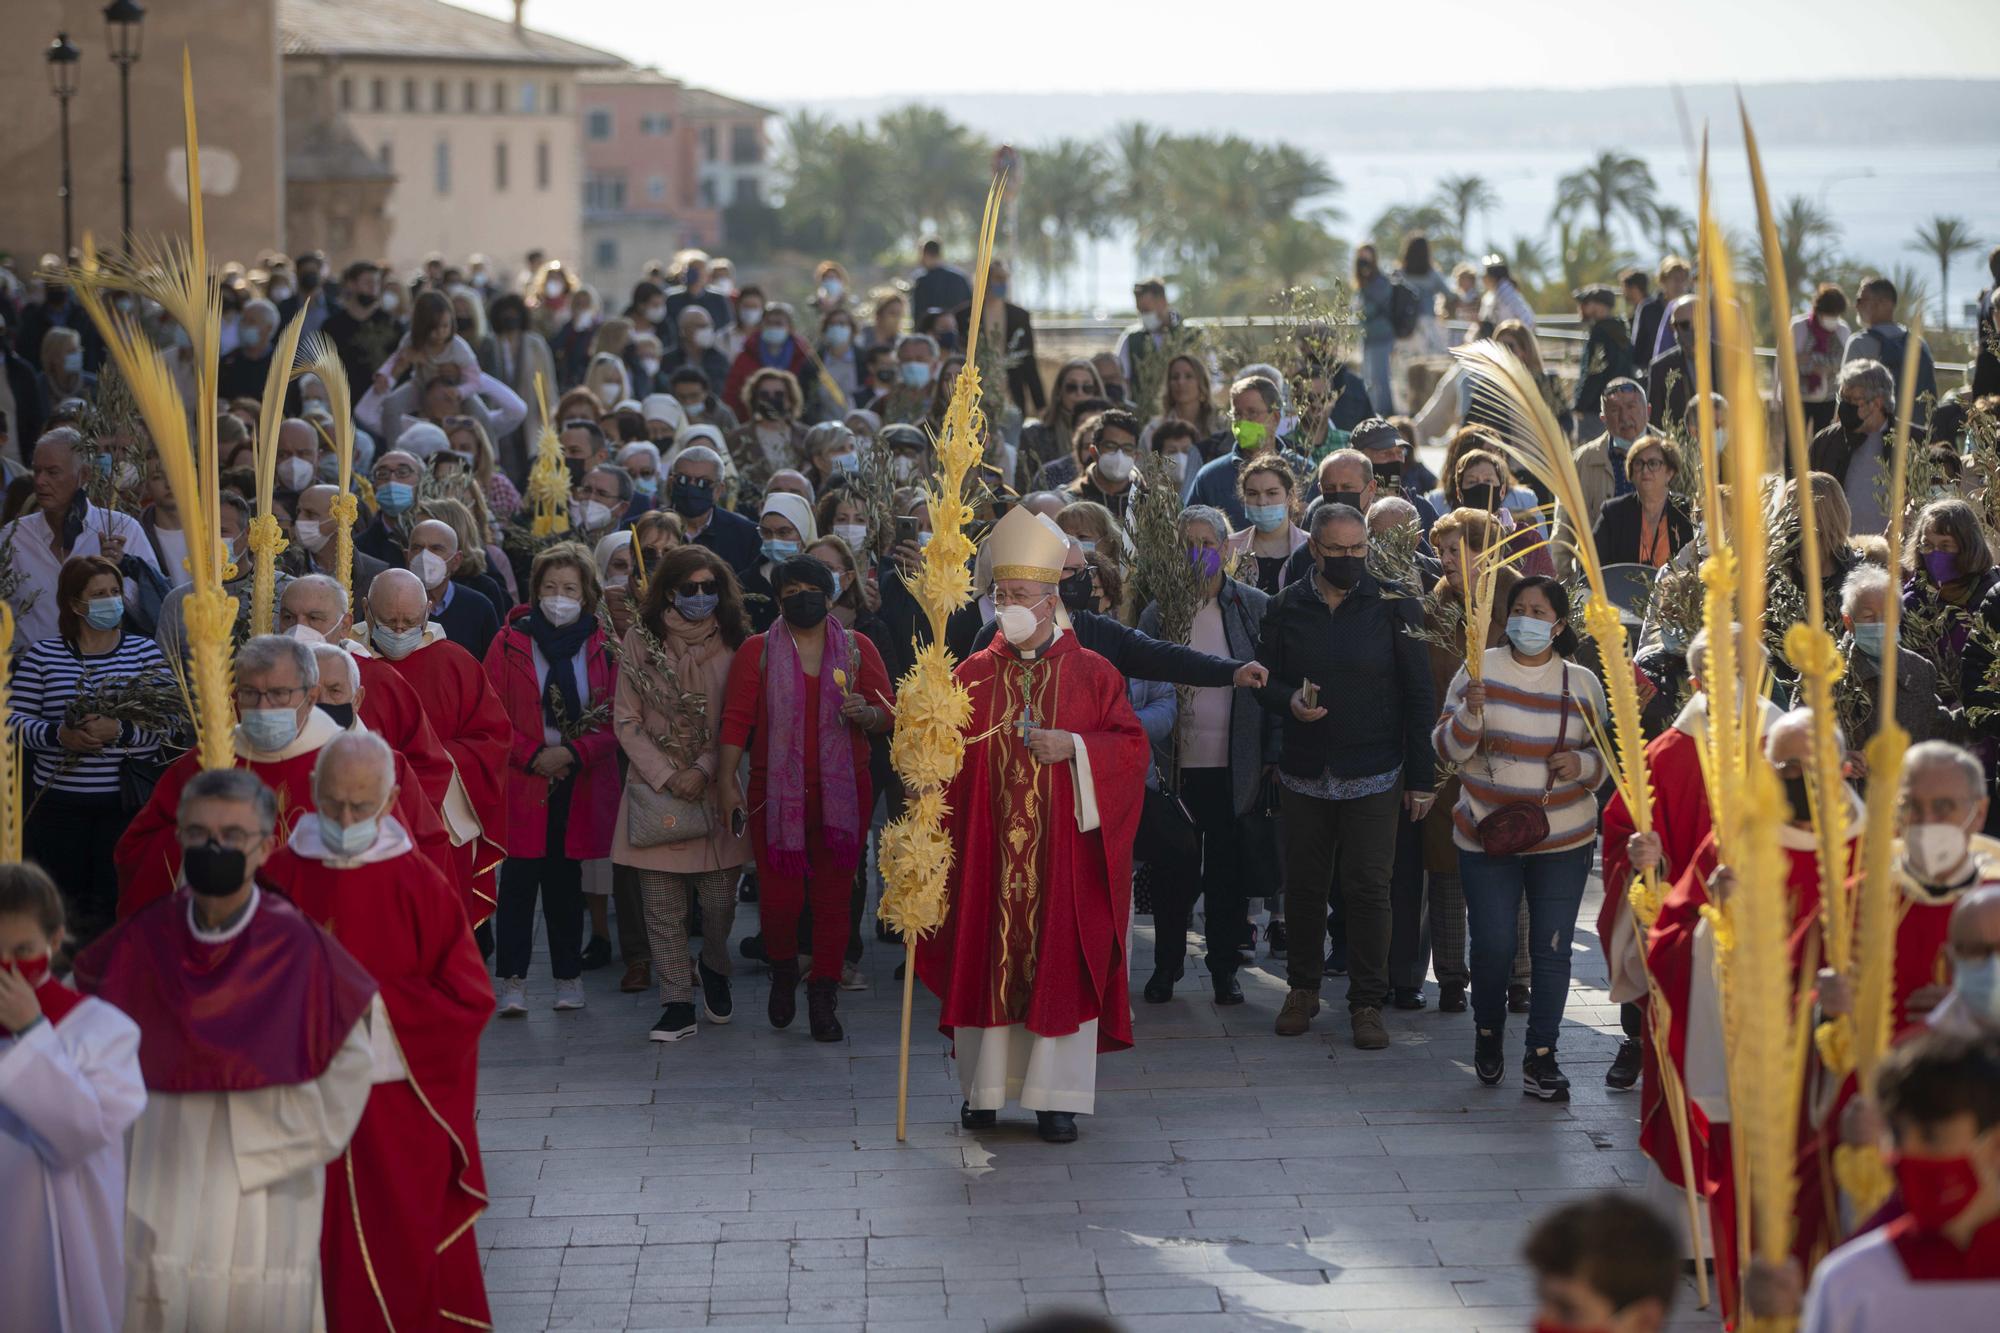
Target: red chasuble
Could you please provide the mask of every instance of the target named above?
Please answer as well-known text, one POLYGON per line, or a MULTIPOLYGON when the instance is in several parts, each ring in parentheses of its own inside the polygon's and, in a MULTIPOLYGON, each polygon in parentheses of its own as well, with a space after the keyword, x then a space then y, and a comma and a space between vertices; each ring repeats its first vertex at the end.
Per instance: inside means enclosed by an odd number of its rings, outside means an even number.
MULTIPOLYGON (((121 919, 173 892, 181 866, 176 820, 182 789, 201 770, 197 751, 189 751, 164 772, 150 798, 121 836, 113 854, 121 885, 117 913, 121 919)), ((320 748, 343 732, 331 718, 314 708, 302 736, 275 761, 249 760, 239 746, 235 766, 255 773, 275 794, 279 811, 276 836, 282 846, 301 816, 315 809, 310 776, 320 748)), ((419 850, 439 865, 449 865, 451 848, 446 830, 400 753, 396 760, 398 795, 393 814, 406 829, 414 830, 419 850)))
POLYGON ((394 830, 395 854, 367 864, 336 868, 327 863, 315 829, 303 829, 263 867, 262 877, 347 948, 378 983, 407 1079, 375 1084, 357 1130, 341 1159, 329 1165, 321 1247, 328 1327, 343 1330, 438 1328, 491 1322, 472 1227, 487 1202, 474 1116, 478 1039, 493 1011, 492 993, 456 887, 394 830))
MULTIPOLYGON (((451 868, 464 893, 468 916, 475 927, 485 921, 495 910, 494 874, 506 855, 505 771, 513 727, 478 660, 458 645, 433 635, 428 643, 398 661, 377 656, 376 661, 397 673, 415 694, 452 763, 483 831, 478 837, 452 850, 451 859, 437 862, 442 867, 451 868)), ((356 646, 357 656, 373 656, 370 646, 356 646)))
POLYGON ((76 957, 73 976, 82 993, 99 997, 129 1016, 141 1028, 140 1062, 146 1088, 161 1093, 236 1092, 309 1082, 321 1076, 370 1004, 377 987, 366 971, 339 943, 283 899, 260 893, 241 932, 219 942, 200 940, 189 926, 190 894, 183 889, 127 917, 76 957))
POLYGON ((355 654, 351 655, 364 693, 359 715, 366 727, 383 738, 393 751, 406 760, 427 801, 435 810, 443 806, 452 776, 452 762, 426 716, 422 702, 397 672, 378 660, 355 654))
MULTIPOLYGON (((1703 838, 1690 862, 1669 894, 1648 940, 1648 966, 1669 1009, 1666 1028, 1670 1056, 1686 1081, 1690 1029, 1686 1020, 1695 973, 1695 932, 1708 899, 1706 881, 1718 864, 1712 835, 1703 838)), ((1690 1103, 1690 1123, 1698 1188, 1709 1198, 1711 1252, 1716 1256, 1719 1295, 1727 1315, 1734 1317, 1738 1293, 1736 1205, 1729 1124, 1710 1125, 1698 1106, 1690 1103)), ((1810 831, 1784 829, 1793 924, 1789 942, 1794 984, 1819 924, 1818 864, 1810 845, 1810 831)), ((1795 1206, 1795 1252, 1810 1257, 1828 1234, 1818 1161, 1819 1152, 1802 1099, 1799 1138, 1801 1179, 1795 1206)), ((1646 1107, 1639 1145, 1656 1162, 1678 1161, 1671 1122, 1663 1101, 1646 1107)), ((1856 844, 1849 842, 1847 872, 1851 873, 1856 844)), ((1857 802, 1850 818, 1857 828, 1861 812, 1857 802)), ((1811 1259, 1801 1259, 1809 1273, 1811 1259)))
POLYGON ((959 666, 956 675, 973 699, 964 764, 947 792, 949 834, 954 850, 945 924, 918 948, 919 977, 942 999, 940 1031, 1020 1025, 1040 1037, 1066 1037, 1096 1019, 1099 1051, 1123 1049, 1132 1043, 1125 937, 1130 908, 1131 856, 1150 751, 1117 669, 1064 632, 1031 664, 1000 638, 959 666), (1086 833, 1077 831, 1076 763, 1039 764, 1028 752, 1018 726, 1025 712, 1031 727, 1072 731, 1088 754, 1100 827, 1086 833))

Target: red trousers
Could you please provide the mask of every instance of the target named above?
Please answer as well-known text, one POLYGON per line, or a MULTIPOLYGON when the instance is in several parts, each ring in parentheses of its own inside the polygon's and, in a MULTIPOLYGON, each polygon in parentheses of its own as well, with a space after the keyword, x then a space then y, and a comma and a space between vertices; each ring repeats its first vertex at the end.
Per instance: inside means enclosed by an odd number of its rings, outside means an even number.
POLYGON ((806 847, 810 870, 804 878, 775 873, 767 849, 765 824, 761 813, 751 819, 751 832, 758 868, 758 900, 762 939, 769 958, 775 963, 797 958, 798 919, 808 902, 811 907, 811 979, 839 980, 850 935, 849 911, 855 876, 854 866, 836 869, 822 839, 816 792, 808 791, 806 813, 806 847))

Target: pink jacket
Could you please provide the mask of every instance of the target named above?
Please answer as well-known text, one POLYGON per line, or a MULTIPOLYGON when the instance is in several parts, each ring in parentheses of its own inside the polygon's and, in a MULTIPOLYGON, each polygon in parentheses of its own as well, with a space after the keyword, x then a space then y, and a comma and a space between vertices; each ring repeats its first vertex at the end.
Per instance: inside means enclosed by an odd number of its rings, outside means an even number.
MULTIPOLYGON (((507 844, 511 857, 536 858, 549 854, 546 845, 549 782, 531 772, 528 766, 545 743, 541 699, 534 666, 532 640, 515 622, 530 608, 517 606, 485 656, 484 667, 515 727, 506 770, 507 844)), ((608 712, 616 691, 617 667, 609 652, 604 632, 599 628, 585 644, 590 709, 604 704, 607 714, 600 725, 569 743, 579 761, 561 854, 579 861, 609 856, 622 785, 617 759, 618 747, 608 712)))

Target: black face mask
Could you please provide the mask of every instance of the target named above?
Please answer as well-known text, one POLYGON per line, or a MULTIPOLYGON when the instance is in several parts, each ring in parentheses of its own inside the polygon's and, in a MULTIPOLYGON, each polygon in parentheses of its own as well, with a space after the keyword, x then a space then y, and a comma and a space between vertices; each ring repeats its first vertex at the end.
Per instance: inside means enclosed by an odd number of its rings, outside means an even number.
POLYGON ((1359 511, 1361 507, 1361 493, 1352 491, 1328 491, 1322 490, 1323 502, 1331 504, 1342 504, 1359 511))
POLYGON ((780 610, 786 622, 794 628, 808 630, 820 625, 828 615, 828 601, 825 594, 817 590, 801 590, 783 597, 780 602, 780 610))
POLYGON ((1461 494, 1462 503, 1467 507, 1490 513, 1495 511, 1499 496, 1497 487, 1486 482, 1463 487, 1461 494))
POLYGON ((1108 400, 1114 403, 1122 403, 1126 401, 1126 389, 1122 383, 1110 383, 1105 386, 1105 395, 1108 400))
POLYGON ((1694 333, 1693 328, 1675 325, 1673 329, 1673 333, 1676 344, 1685 354, 1691 356, 1691 350, 1694 339, 1694 333))
POLYGON ((494 319, 493 328, 495 332, 505 334, 517 332, 522 328, 522 323, 518 316, 510 315, 504 315, 494 319))
POLYGON ((1811 818, 1811 810, 1809 794, 1806 778, 1801 774, 1782 778, 1794 822, 1808 822, 1811 818))
POLYGON ((585 460, 577 459, 566 459, 565 464, 568 474, 572 491, 581 486, 587 471, 587 466, 585 460))
POLYGON ((1347 555, 1321 558, 1319 564, 1321 577, 1331 586, 1342 591, 1348 591, 1357 586, 1365 571, 1365 557, 1347 555))
POLYGON ((321 275, 315 270, 300 270, 298 277, 300 290, 305 293, 311 293, 319 287, 321 282, 321 275))
POLYGON ((355 304, 364 309, 373 307, 379 300, 379 294, 362 291, 351 292, 351 298, 355 304))
POLYGON ((670 492, 670 503, 675 512, 686 518, 698 518, 708 513, 713 509, 715 502, 713 488, 696 485, 693 481, 683 478, 673 481, 670 492))
POLYGON ((211 842, 182 850, 183 876, 191 891, 197 895, 207 897, 226 897, 241 889, 247 877, 247 853, 211 842))
POLYGON ((755 400, 756 416, 765 419, 780 419, 786 415, 787 401, 783 396, 775 397, 761 396, 755 400))
POLYGON ((344 730, 351 728, 355 714, 355 707, 352 703, 336 704, 321 702, 316 705, 318 709, 334 721, 344 730))
POLYGON ((1404 464, 1400 459, 1387 462, 1376 462, 1372 464, 1373 474, 1378 483, 1393 487, 1398 487, 1404 464))
POLYGON ((1086 567, 1064 575, 1059 582, 1059 594, 1062 604, 1071 611, 1092 610, 1094 598, 1090 570, 1086 567))
POLYGON ((1855 403, 1842 399, 1837 406, 1837 417, 1842 430, 1850 436, 1861 436, 1863 432, 1860 409, 1855 403))

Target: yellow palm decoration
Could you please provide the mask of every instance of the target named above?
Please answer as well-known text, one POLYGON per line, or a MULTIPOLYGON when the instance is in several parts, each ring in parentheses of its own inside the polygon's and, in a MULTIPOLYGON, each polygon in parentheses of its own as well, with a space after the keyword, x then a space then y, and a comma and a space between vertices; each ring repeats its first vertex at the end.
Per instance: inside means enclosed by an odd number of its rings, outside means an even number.
MULTIPOLYGON (((8 722, 12 716, 7 679, 0 673, 0 733, 0 783, 0 862, 17 863, 23 859, 23 785, 24 753, 8 722)), ((0 600, 0 661, 11 660, 16 625, 11 607, 0 600)))
POLYGON ((535 463, 531 467, 525 498, 533 514, 531 529, 533 536, 540 538, 567 533, 570 527, 568 514, 570 490, 559 434, 551 420, 547 398, 547 387, 538 373, 535 384, 540 420, 535 463))
POLYGON ((355 434, 350 385, 336 345, 323 335, 315 334, 304 343, 301 363, 293 375, 315 374, 327 391, 333 422, 331 441, 337 464, 336 494, 330 507, 335 524, 335 577, 347 592, 352 605, 353 530, 358 517, 358 504, 352 489, 355 434))
MULTIPOLYGON (((930 642, 919 648, 914 666, 899 683, 891 757, 910 797, 905 813, 885 828, 880 843, 880 865, 885 885, 878 915, 901 933, 906 949, 899 1076, 897 1138, 905 1138, 909 1047, 916 941, 942 925, 953 850, 944 830, 945 788, 959 770, 965 750, 964 731, 971 718, 971 699, 954 675, 954 660, 944 641, 945 621, 974 595, 969 565, 975 548, 965 529, 974 515, 964 499, 966 480, 983 455, 986 433, 977 356, 985 283, 975 285, 966 352, 935 446, 940 471, 924 487, 934 530, 910 585, 930 627, 930 642)), ((993 181, 983 214, 976 272, 984 274, 990 265, 999 218, 1004 176, 993 181)))
POLYGON ((302 307, 278 338, 271 357, 260 407, 259 429, 253 453, 256 494, 256 515, 249 524, 246 541, 254 561, 250 634, 270 634, 273 624, 276 559, 289 545, 272 510, 278 440, 284 417, 286 391, 293 374, 293 363, 303 333, 307 310, 302 307))
POLYGON ((192 583, 183 605, 190 670, 190 712, 196 726, 200 764, 205 770, 233 765, 232 636, 239 604, 222 590, 228 569, 220 534, 215 402, 219 360, 220 322, 218 279, 206 251, 198 142, 191 63, 183 50, 183 110, 190 234, 187 242, 134 242, 130 258, 100 264, 91 237, 85 236, 83 265, 63 275, 103 337, 109 355, 130 388, 182 514, 192 583), (153 299, 188 333, 193 348, 197 408, 190 414, 170 365, 137 323, 110 306, 105 294, 121 290, 153 299))

